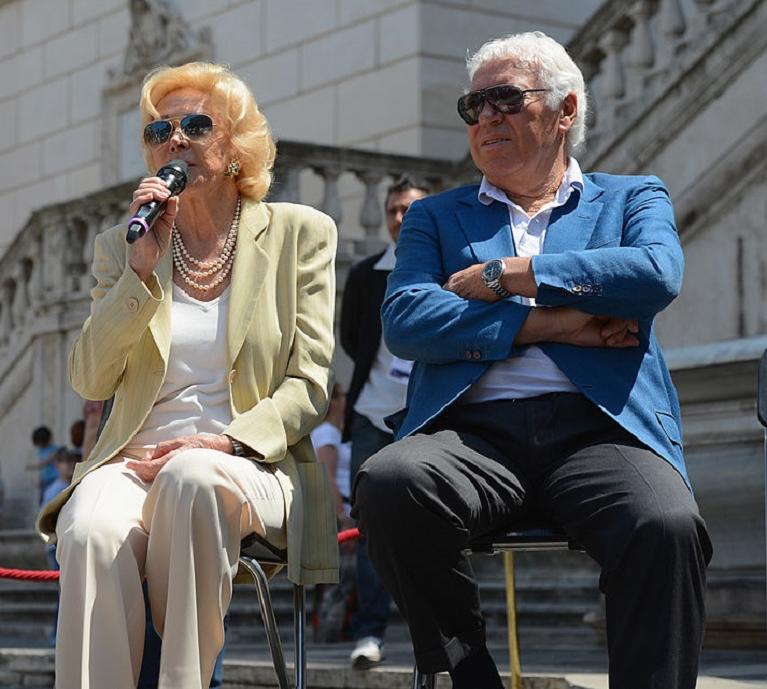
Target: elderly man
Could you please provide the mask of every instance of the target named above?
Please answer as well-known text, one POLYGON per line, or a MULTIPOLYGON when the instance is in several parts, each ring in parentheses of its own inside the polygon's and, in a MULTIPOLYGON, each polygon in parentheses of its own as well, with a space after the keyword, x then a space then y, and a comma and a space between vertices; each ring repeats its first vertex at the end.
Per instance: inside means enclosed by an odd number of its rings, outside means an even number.
POLYGON ((502 687, 496 668, 486 646, 476 584, 465 550, 471 539, 535 515, 565 529, 602 566, 601 587, 606 596, 611 689, 694 689, 704 621, 705 569, 712 547, 691 492, 684 464, 678 399, 654 333, 653 318, 679 294, 684 263, 668 194, 660 179, 582 173, 572 153, 584 139, 586 98, 582 74, 561 45, 538 31, 490 41, 467 61, 472 90, 458 100, 474 162, 484 175, 480 185, 456 189, 414 203, 406 215, 382 311, 385 339, 394 356, 415 360, 406 408, 397 420, 397 441, 368 460, 355 482, 355 512, 368 538, 370 557, 410 626, 418 666, 423 672, 450 671, 454 688, 502 687))

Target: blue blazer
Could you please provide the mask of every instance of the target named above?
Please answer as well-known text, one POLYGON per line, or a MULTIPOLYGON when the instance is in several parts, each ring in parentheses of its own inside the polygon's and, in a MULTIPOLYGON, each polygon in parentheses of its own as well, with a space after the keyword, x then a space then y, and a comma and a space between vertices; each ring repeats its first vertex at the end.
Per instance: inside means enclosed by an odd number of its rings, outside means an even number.
MULTIPOLYGON (((538 344, 582 393, 657 454, 674 466, 689 485, 683 457, 680 410, 677 395, 654 332, 653 318, 680 293, 683 270, 683 257, 667 189, 658 178, 587 174, 582 192, 574 191, 566 205, 553 210, 541 254, 531 260, 538 289, 537 306, 572 306, 590 313, 639 319, 639 347, 623 349, 585 347, 556 343, 538 344)), ((382 314, 385 342, 395 356, 416 361, 409 385, 406 409, 397 418, 396 439, 415 433, 447 408, 495 362, 517 355, 524 349, 512 344, 530 309, 513 297, 493 303, 464 299, 441 288, 451 274, 475 264, 516 254, 506 205, 496 201, 487 206, 478 201, 478 185, 451 190, 413 203, 405 217, 398 244, 396 266, 389 278, 382 314)))

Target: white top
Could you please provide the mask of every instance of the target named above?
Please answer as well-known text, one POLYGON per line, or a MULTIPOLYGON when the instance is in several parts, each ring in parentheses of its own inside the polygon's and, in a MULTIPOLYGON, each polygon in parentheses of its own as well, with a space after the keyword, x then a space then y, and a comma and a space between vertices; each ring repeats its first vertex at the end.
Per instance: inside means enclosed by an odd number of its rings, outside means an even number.
MULTIPOLYGON (((409 377, 413 366, 413 362, 398 358, 389 351, 382 336, 378 350, 367 380, 356 401, 354 411, 365 417, 377 428, 387 433, 392 433, 391 429, 384 423, 384 418, 404 408, 409 377)), ((391 243, 385 252, 372 268, 375 270, 392 271, 395 264, 395 246, 391 243)))
MULTIPOLYGON (((519 355, 492 364, 461 398, 461 403, 475 403, 498 399, 515 399, 531 397, 553 392, 578 392, 577 388, 546 354, 538 346, 530 346, 519 355)), ((504 192, 493 185, 483 176, 478 194, 480 203, 490 205, 494 200, 505 204, 508 208, 512 234, 517 257, 529 257, 539 255, 542 250, 552 210, 567 203, 574 189, 583 191, 583 176, 577 161, 571 157, 564 176, 553 201, 547 204, 531 217, 519 206, 510 200, 504 192)), ((534 298, 514 297, 515 301, 528 305, 535 306, 534 298)))
POLYGON ((157 399, 142 427, 123 452, 139 456, 148 448, 158 443, 184 435, 206 432, 220 434, 232 421, 227 373, 228 369, 226 339, 230 289, 212 301, 202 302, 191 297, 174 283, 171 311, 171 343, 166 374, 157 399))
POLYGON ((350 472, 351 458, 351 444, 342 442, 342 435, 340 430, 332 423, 325 421, 311 432, 310 437, 314 448, 317 453, 322 446, 333 446, 337 452, 337 460, 335 480, 337 488, 345 503, 349 502, 351 478, 350 472))

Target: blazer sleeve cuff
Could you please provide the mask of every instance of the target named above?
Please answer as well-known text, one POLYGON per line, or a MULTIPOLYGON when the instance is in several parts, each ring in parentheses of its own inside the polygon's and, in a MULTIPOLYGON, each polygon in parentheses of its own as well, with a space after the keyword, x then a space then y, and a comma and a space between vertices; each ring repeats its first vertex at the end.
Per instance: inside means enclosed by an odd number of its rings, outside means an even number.
POLYGON ((287 455, 287 441, 283 421, 275 404, 271 398, 264 398, 256 406, 235 418, 223 432, 239 441, 259 454, 258 461, 269 463, 280 461, 287 455))

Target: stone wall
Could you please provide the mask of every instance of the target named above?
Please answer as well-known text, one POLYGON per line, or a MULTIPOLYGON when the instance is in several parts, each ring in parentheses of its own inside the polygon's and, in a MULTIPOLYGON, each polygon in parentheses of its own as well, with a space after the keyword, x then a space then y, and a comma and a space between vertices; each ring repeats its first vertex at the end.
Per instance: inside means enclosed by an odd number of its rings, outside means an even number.
MULTIPOLYGON (((184 0, 0 0, 0 179, 0 254, 9 244, 35 209, 55 202, 77 198, 105 186, 145 174, 140 154, 137 104, 140 80, 151 65, 207 58, 229 64, 252 87, 278 138, 431 157, 458 158, 466 151, 464 129, 455 112, 455 101, 466 81, 463 63, 466 52, 499 33, 538 27, 565 41, 599 4, 600 0, 563 3, 559 0, 527 0, 511 3, 495 0, 438 2, 427 0, 184 0)), ((357 190, 353 185, 342 192, 353 197, 357 190)))

